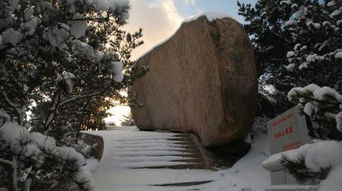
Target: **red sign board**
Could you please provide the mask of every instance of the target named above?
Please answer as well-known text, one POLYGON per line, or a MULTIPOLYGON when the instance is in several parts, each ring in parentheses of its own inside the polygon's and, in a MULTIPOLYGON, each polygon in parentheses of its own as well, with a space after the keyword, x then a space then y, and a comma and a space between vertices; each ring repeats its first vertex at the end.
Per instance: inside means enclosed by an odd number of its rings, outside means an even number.
POLYGON ((297 148, 302 145, 310 142, 310 138, 308 135, 307 125, 304 113, 300 111, 300 106, 296 106, 285 112, 273 119, 268 122, 268 134, 271 154, 273 154, 297 148))

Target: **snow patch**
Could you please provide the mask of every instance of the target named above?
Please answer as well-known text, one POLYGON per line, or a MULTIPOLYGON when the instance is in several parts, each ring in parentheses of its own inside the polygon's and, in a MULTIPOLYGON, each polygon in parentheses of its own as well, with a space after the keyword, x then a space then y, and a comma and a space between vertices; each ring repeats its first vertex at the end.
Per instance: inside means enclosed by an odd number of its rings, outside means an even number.
POLYGON ((200 17, 202 16, 206 16, 206 18, 207 18, 209 22, 211 22, 217 19, 226 18, 232 18, 231 16, 225 13, 219 12, 205 12, 198 15, 194 16, 192 16, 184 20, 183 23, 185 23, 196 20, 200 17))
POLYGON ((16 154, 20 154, 21 153, 23 149, 23 145, 27 144, 29 141, 29 131, 23 127, 19 126, 18 123, 14 122, 7 121, 0 129, 0 141, 3 141, 5 145, 1 145, 4 146, 9 146, 12 151, 16 154))
POLYGON ((329 174, 327 178, 328 179, 323 180, 320 185, 319 188, 320 191, 340 191, 341 189, 341 184, 342 170, 342 166, 339 166, 339 167, 332 169, 329 174))
POLYGON ((119 82, 121 82, 122 81, 124 76, 123 75, 123 63, 118 61, 116 62, 112 62, 111 64, 110 71, 108 72, 113 73, 114 77, 113 76, 114 81, 119 82))
POLYGON ((335 58, 338 59, 342 59, 342 51, 339 51, 341 52, 337 52, 335 55, 335 58))
POLYGON ((75 38, 79 38, 85 35, 87 28, 88 28, 87 23, 85 20, 79 20, 83 18, 84 17, 80 14, 75 14, 73 18, 73 21, 70 22, 70 27, 71 33, 75 38))
POLYGON ((286 66, 285 65, 285 69, 289 71, 293 71, 295 66, 295 64, 291 63, 293 64, 290 64, 286 66))
POLYGON ((30 140, 36 144, 40 150, 44 151, 48 153, 52 154, 56 148, 56 142, 52 137, 46 136, 40 133, 36 132, 32 132, 30 135, 30 140))

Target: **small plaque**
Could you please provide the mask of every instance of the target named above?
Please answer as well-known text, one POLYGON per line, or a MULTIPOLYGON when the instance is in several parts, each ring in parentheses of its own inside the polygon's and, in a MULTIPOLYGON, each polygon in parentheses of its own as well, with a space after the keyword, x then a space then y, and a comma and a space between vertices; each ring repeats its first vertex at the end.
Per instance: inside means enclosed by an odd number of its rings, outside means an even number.
POLYGON ((268 131, 268 135, 270 146, 270 154, 273 154, 297 148, 304 144, 309 143, 311 139, 308 134, 308 130, 306 121, 304 113, 300 111, 300 107, 298 105, 294 107, 276 117, 268 122, 267 127, 268 131))

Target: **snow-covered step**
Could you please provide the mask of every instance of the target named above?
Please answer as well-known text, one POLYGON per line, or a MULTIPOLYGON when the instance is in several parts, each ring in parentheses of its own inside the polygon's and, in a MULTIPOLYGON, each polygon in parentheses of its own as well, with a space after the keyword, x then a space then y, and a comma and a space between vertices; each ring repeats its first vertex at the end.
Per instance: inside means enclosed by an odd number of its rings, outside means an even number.
POLYGON ((112 131, 110 136, 104 136, 104 141, 111 147, 106 147, 103 158, 101 163, 106 164, 106 166, 101 166, 102 174, 96 174, 97 185, 103 190, 108 190, 112 189, 101 184, 104 180, 107 185, 112 173, 115 174, 116 179, 114 180, 113 187, 119 187, 125 191, 134 191, 138 190, 151 191, 166 191, 168 190, 179 191, 202 190, 202 188, 206 188, 206 184, 210 183, 219 175, 207 170, 207 166, 202 157, 200 150, 190 134, 164 132, 128 131, 124 130, 112 131), (116 172, 108 170, 114 168, 116 172), (202 177, 202 173, 207 175, 202 177))
POLYGON ((149 156, 125 157, 116 156, 112 158, 117 161, 130 162, 148 161, 186 161, 192 161, 201 160, 199 159, 190 157, 174 156, 149 156))
POLYGON ((168 186, 166 187, 173 186, 171 187, 178 186, 189 186, 200 185, 212 182, 212 180, 207 180, 205 181, 200 181, 184 182, 168 183, 164 184, 160 184, 150 185, 153 186, 168 186))
POLYGON ((266 159, 264 147, 268 146, 267 136, 258 136, 254 147, 246 157, 241 160, 230 169, 211 171, 207 169, 188 169, 188 167, 182 166, 183 169, 173 169, 161 167, 147 168, 128 168, 131 164, 136 166, 138 162, 140 167, 145 162, 149 161, 155 164, 154 161, 163 163, 168 162, 185 162, 187 166, 192 163, 196 163, 199 161, 191 161, 197 159, 201 160, 201 153, 166 154, 159 156, 149 156, 145 153, 144 155, 117 156, 120 154, 119 149, 135 149, 140 150, 148 148, 151 149, 157 149, 163 147, 172 148, 177 147, 190 149, 197 148, 196 143, 187 142, 185 145, 183 142, 175 144, 172 140, 165 140, 169 138, 180 137, 186 137, 190 135, 174 135, 176 133, 139 131, 136 127, 119 127, 114 130, 106 131, 95 131, 91 133, 103 136, 105 145, 103 156, 97 169, 94 174, 96 187, 95 191, 107 191, 111 190, 126 191, 243 191, 257 191, 265 190, 270 184, 268 172, 261 166, 262 161, 266 159), (123 140, 136 141, 135 145, 125 145, 123 140), (148 146, 144 143, 138 142, 141 138, 149 142, 148 146), (160 142, 168 141, 168 144, 162 144, 151 141, 156 140, 160 142), (189 161, 181 161, 184 159, 189 161))
POLYGON ((128 137, 120 139, 117 139, 112 143, 113 147, 109 149, 116 155, 112 158, 118 163, 116 166, 121 168, 138 169, 163 169, 167 168, 172 169, 205 169, 206 165, 203 160, 200 152, 191 136, 189 134, 171 133, 158 133, 153 136, 132 137, 128 137))
POLYGON ((133 169, 205 169, 206 167, 204 163, 192 163, 174 164, 170 164, 156 165, 154 162, 154 165, 149 166, 145 165, 140 167, 134 166, 136 167, 130 167, 133 169))

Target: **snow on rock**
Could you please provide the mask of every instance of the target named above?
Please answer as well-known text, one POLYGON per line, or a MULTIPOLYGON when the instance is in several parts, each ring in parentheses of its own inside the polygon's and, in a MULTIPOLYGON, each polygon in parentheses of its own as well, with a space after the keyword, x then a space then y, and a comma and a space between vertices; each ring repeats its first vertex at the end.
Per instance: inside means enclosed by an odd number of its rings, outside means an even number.
POLYGON ((200 14, 199 15, 193 16, 192 16, 184 20, 183 23, 189 22, 195 20, 200 17, 202 16, 206 16, 206 18, 207 18, 209 22, 211 22, 217 19, 226 18, 232 18, 231 16, 225 13, 219 12, 205 12, 200 14))
POLYGON ((26 128, 22 127, 15 122, 13 122, 7 121, 0 129, 0 141, 1 141, 5 144, 1 146, 9 146, 9 147, 14 153, 19 154, 21 153, 23 149, 23 145, 27 144, 29 141, 29 132, 26 128))
MULTIPOLYGON (((197 19, 202 16, 206 16, 209 21, 211 22, 216 19, 223 18, 232 18, 231 16, 225 13, 215 12, 205 12, 198 15, 188 17, 190 18, 184 19, 182 23, 185 23, 193 21, 197 19)), ((174 32, 174 33, 167 38, 163 40, 155 45, 150 49, 148 50, 143 54, 139 57, 141 58, 146 55, 157 47, 158 47, 166 42, 173 37, 173 35, 177 32, 179 28, 174 32)))

